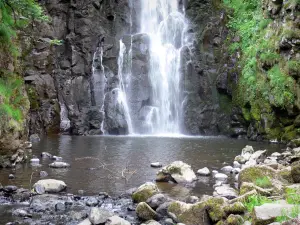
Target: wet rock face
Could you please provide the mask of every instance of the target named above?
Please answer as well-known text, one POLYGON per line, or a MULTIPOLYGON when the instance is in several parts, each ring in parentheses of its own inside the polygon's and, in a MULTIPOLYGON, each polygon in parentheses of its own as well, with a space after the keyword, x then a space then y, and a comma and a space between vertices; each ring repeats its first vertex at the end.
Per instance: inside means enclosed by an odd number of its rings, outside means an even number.
MULTIPOLYGON (((70 120, 70 129, 67 130, 74 134, 93 134, 99 130, 103 117, 100 111, 101 107, 97 105, 94 99, 94 88, 91 81, 93 57, 97 47, 103 45, 103 64, 105 68, 113 73, 114 78, 117 74, 117 60, 119 49, 119 39, 130 30, 130 12, 128 0, 112 1, 107 0, 101 1, 93 1, 91 0, 74 2, 54 0, 55 1, 42 1, 41 3, 44 7, 46 12, 51 18, 51 22, 47 24, 40 24, 30 31, 33 35, 32 39, 24 37, 24 43, 29 43, 24 46, 28 53, 25 57, 25 81, 31 104, 30 133, 55 133, 59 132, 60 126, 60 110, 61 104, 65 105, 68 119, 70 120), (54 39, 62 40, 62 45, 55 45, 50 41, 54 39), (98 111, 94 108, 97 107, 98 111)), ((104 99, 103 95, 99 98, 104 99)))

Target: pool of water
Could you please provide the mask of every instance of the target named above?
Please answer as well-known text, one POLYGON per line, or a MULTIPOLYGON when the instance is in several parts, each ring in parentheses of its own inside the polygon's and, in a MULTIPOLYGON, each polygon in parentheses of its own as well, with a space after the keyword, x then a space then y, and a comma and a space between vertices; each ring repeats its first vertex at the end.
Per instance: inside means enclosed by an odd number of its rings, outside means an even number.
MULTIPOLYGON (((39 171, 43 170, 48 172, 49 176, 47 178, 59 179, 65 181, 68 186, 68 192, 76 193, 80 190, 84 190, 86 195, 92 195, 104 191, 112 195, 117 195, 122 193, 127 189, 138 186, 148 181, 154 181, 157 170, 150 167, 150 163, 159 161, 164 165, 177 160, 181 160, 191 165, 194 171, 204 167, 212 169, 218 169, 226 164, 231 164, 235 156, 239 154, 245 145, 252 145, 255 150, 266 149, 270 152, 279 151, 283 146, 273 144, 252 142, 245 140, 230 139, 223 137, 180 137, 122 136, 62 136, 48 137, 33 145, 33 154, 39 157, 40 161, 41 167, 33 167, 29 164, 20 165, 15 169, 4 169, 0 170, 0 182, 3 186, 12 184, 20 187, 29 188, 31 184, 40 179, 39 175, 39 171), (41 159, 40 156, 41 152, 48 152, 54 155, 62 157, 65 162, 69 163, 71 167, 67 169, 51 169, 48 165, 53 161, 49 159, 41 159), (15 174, 15 179, 11 180, 7 179, 10 173, 15 174)), ((180 199, 190 194, 194 194, 199 196, 205 194, 212 194, 213 179, 209 177, 200 178, 193 187, 184 187, 177 185, 159 183, 158 185, 161 190, 173 197, 180 199)))

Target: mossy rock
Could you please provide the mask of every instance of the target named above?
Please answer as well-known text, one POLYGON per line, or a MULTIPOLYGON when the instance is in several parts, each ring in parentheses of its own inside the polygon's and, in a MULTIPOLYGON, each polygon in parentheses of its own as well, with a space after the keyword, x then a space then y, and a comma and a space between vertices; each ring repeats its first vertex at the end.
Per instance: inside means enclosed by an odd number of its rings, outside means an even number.
POLYGON ((247 167, 243 169, 242 170, 239 175, 238 184, 239 182, 239 187, 241 187, 243 182, 255 183, 258 179, 264 179, 262 178, 267 177, 270 179, 272 186, 276 192, 280 192, 284 183, 287 183, 287 181, 283 179, 277 171, 272 168, 268 166, 263 165, 261 166, 253 166, 247 167))
POLYGON ((210 218, 213 222, 217 222, 221 220, 226 217, 225 209, 226 203, 224 199, 225 198, 217 197, 212 197, 205 201, 205 203, 208 208, 207 210, 210 218))
POLYGON ((226 224, 229 225, 241 225, 245 222, 244 221, 243 217, 239 215, 235 215, 231 214, 226 220, 226 224))
POLYGON ((204 224, 209 224, 209 220, 206 209, 207 209, 205 202, 201 202, 193 204, 189 204, 182 202, 177 201, 171 203, 168 208, 168 213, 172 213, 176 216, 178 221, 187 225, 204 224))
POLYGON ((273 189, 265 189, 258 186, 252 183, 247 182, 243 182, 240 188, 240 195, 243 195, 249 192, 254 190, 258 193, 263 196, 270 196, 272 193, 273 189))
POLYGON ((291 174, 292 178, 295 184, 296 183, 300 183, 300 162, 295 163, 293 166, 292 164, 291 174))
POLYGON ((158 217, 157 213, 146 203, 144 202, 142 202, 138 204, 136 208, 136 213, 139 219, 140 218, 142 220, 146 221, 154 219, 157 219, 158 217))
POLYGON ((246 210, 246 209, 245 205, 241 202, 235 202, 235 203, 225 206, 224 210, 226 214, 243 214, 246 210))
POLYGON ((294 182, 293 181, 292 175, 291 172, 291 167, 287 167, 285 168, 280 170, 279 173, 282 178, 286 180, 290 183, 294 182))
POLYGON ((154 183, 148 182, 139 187, 132 195, 132 197, 133 201, 138 203, 141 202, 146 202, 148 198, 149 198, 158 193, 159 193, 159 191, 157 187, 154 183))

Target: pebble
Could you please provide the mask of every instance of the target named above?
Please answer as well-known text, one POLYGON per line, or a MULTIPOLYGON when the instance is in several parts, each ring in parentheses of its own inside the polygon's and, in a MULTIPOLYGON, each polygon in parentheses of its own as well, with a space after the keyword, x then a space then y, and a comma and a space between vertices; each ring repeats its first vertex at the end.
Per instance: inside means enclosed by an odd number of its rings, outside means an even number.
POLYGON ((52 156, 52 159, 56 161, 62 161, 62 157, 54 156, 52 156))
POLYGON ((70 164, 63 162, 54 162, 48 165, 52 168, 65 168, 70 167, 70 164))
POLYGON ((32 163, 37 163, 37 164, 41 161, 37 158, 33 158, 29 161, 32 163))
POLYGON ((42 158, 52 158, 52 155, 50 153, 46 152, 42 152, 41 155, 42 158))
POLYGON ((87 199, 86 204, 86 205, 90 207, 94 207, 98 205, 99 203, 98 199, 94 198, 95 197, 91 197, 87 199))
POLYGON ((5 186, 3 189, 4 192, 11 193, 17 191, 18 188, 17 187, 12 185, 8 185, 9 186, 5 186))
POLYGON ((226 166, 222 168, 221 167, 221 171, 229 173, 230 172, 234 169, 233 168, 232 166, 226 166))
POLYGON ((153 162, 155 163, 151 163, 151 167, 155 168, 159 168, 163 166, 162 165, 160 162, 153 162))
POLYGON ((15 177, 13 174, 9 174, 8 178, 10 179, 14 179, 15 177))
POLYGON ((18 209, 14 210, 12 214, 15 216, 20 217, 31 217, 33 216, 26 211, 26 210, 21 209, 18 209))
POLYGON ((39 175, 40 173, 40 177, 47 177, 48 175, 49 174, 45 171, 40 171, 39 175))
POLYGON ((66 205, 60 202, 56 204, 55 207, 55 211, 65 211, 65 207, 66 208, 65 206, 66 205))

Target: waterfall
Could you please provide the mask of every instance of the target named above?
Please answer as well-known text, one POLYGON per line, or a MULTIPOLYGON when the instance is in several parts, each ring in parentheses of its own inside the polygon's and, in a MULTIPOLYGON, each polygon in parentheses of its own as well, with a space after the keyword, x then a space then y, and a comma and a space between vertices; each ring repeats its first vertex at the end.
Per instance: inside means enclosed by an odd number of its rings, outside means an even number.
POLYGON ((149 73, 152 89, 152 103, 153 109, 149 111, 150 115, 146 116, 147 123, 151 125, 153 133, 171 133, 176 134, 180 133, 181 103, 181 97, 180 82, 181 78, 180 67, 180 55, 181 49, 184 45, 184 35, 187 25, 184 15, 180 12, 178 0, 141 0, 141 33, 146 33, 150 38, 150 69, 149 73), (155 114, 155 119, 152 118, 155 114))
MULTIPOLYGON (((105 64, 104 68, 102 64, 103 51, 102 46, 98 48, 94 56, 93 71, 94 93, 96 105, 102 106, 102 110, 105 116, 102 128, 105 129, 104 133, 116 134, 180 134, 180 127, 182 115, 182 80, 181 56, 183 47, 189 44, 185 35, 188 25, 178 0, 140 0, 138 7, 140 11, 139 22, 140 26, 137 34, 132 34, 132 11, 130 11, 130 34, 124 35, 119 42, 118 70, 117 74, 113 73, 105 64), (104 96, 104 99, 98 96, 104 96)), ((130 8, 135 7, 130 0, 130 8)))

